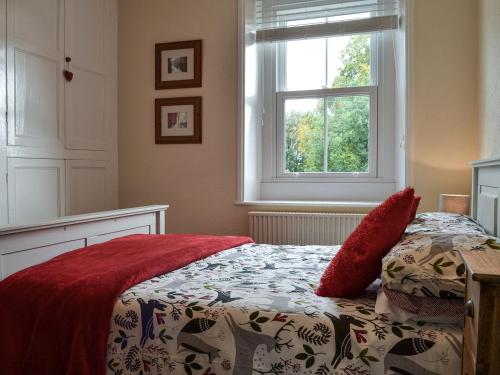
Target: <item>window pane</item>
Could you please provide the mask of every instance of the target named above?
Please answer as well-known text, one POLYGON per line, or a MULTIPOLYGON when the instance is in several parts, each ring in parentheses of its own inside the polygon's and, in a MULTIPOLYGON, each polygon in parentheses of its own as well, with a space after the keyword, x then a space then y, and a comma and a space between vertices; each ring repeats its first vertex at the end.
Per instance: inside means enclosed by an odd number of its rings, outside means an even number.
POLYGON ((285 172, 324 172, 324 99, 289 99, 285 101, 285 172))
POLYGON ((328 172, 368 172, 369 144, 369 104, 370 100, 368 95, 358 95, 356 96, 332 97, 326 98, 327 108, 328 136, 328 172))
POLYGON ((370 67, 371 57, 371 35, 354 35, 352 36, 341 36, 328 38, 328 87, 334 88, 345 87, 354 87, 371 85, 371 71, 370 67))
POLYGON ((324 37, 317 39, 311 39, 286 42, 286 90, 290 91, 316 89, 324 88, 326 85, 326 41, 324 37))
POLYGON ((286 91, 309 90, 315 89, 366 86, 371 85, 371 35, 357 35, 310 39, 286 42, 277 50, 286 52, 284 64, 281 68, 286 70, 285 81, 286 91))

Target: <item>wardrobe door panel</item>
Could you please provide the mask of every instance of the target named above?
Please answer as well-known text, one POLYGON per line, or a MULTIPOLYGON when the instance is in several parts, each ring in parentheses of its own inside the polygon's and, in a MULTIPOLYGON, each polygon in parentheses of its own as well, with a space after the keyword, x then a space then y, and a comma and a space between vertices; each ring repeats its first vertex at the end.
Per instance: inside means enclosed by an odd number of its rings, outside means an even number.
POLYGON ((56 147, 63 144, 63 77, 62 73, 63 67, 64 47, 62 42, 63 25, 62 21, 63 5, 63 0, 8 0, 7 7, 7 53, 8 141, 9 145, 36 147, 56 147))
POLYGON ((13 13, 12 22, 13 20, 14 37, 47 50, 57 51, 61 48, 60 43, 61 22, 62 0, 9 0, 8 7, 13 13))
POLYGON ((69 160, 66 162, 67 190, 66 194, 67 198, 67 208, 68 214, 73 215, 112 209, 110 193, 111 184, 110 169, 109 162, 102 161, 80 160, 69 160))
POLYGON ((45 159, 34 159, 8 158, 8 184, 9 206, 9 223, 23 223, 41 221, 65 215, 65 164, 63 160, 45 159))
POLYGON ((74 64, 81 67, 98 72, 101 72, 103 68, 104 44, 104 24, 105 0, 66 0, 65 25, 65 44, 66 54, 71 57, 74 64))
POLYGON ((0 224, 38 221, 70 214, 99 211, 117 207, 117 131, 116 127, 117 87, 117 0, 0 0, 7 15, 0 22, 0 37, 3 33, 5 57, 0 56, 0 74, 3 65, 6 72, 3 83, 6 106, 0 112, 6 116, 6 131, 0 134, 0 176, 4 182, 0 184, 0 224), (66 69, 73 73, 72 77, 64 73, 66 69))
POLYGON ((60 138, 58 112, 59 114, 59 87, 58 83, 60 71, 59 63, 53 60, 37 56, 18 49, 15 53, 15 106, 16 110, 15 119, 15 138, 14 142, 26 145, 33 143, 40 143, 49 144, 53 142, 58 142, 60 138))
POLYGON ((105 0, 66 0, 65 39, 65 45, 66 55, 71 57, 71 64, 74 77, 72 81, 66 83, 65 90, 66 116, 66 148, 71 149, 102 150, 108 150, 109 131, 105 117, 104 95, 106 80, 106 73, 104 67, 104 32, 105 0))
POLYGON ((6 115, 7 111, 7 104, 6 99, 7 95, 6 90, 6 44, 7 40, 6 25, 6 0, 0 0, 1 13, 0 22, 0 98, 2 98, 0 101, 0 155, 0 225, 4 225, 8 224, 8 205, 7 182, 6 175, 7 177, 7 129, 7 119, 6 115))
POLYGON ((72 81, 66 85, 66 147, 72 149, 101 150, 107 150, 108 133, 108 129, 105 125, 104 112, 104 78, 101 74, 74 67, 74 77, 72 81))

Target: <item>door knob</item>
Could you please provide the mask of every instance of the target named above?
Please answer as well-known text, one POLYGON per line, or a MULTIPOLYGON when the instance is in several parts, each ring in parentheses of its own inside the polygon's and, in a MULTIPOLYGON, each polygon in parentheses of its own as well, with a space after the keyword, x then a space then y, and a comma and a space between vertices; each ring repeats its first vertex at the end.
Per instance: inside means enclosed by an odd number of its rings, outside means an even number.
POLYGON ((464 306, 464 315, 471 318, 474 316, 474 304, 472 300, 473 299, 468 299, 464 306))

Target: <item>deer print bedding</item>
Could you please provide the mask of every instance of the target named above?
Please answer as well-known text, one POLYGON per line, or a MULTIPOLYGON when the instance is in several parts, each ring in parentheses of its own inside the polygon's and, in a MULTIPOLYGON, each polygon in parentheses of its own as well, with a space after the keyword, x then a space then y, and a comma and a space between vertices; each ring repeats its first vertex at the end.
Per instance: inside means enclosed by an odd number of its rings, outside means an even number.
POLYGON ((461 330, 458 326, 394 322, 374 312, 376 284, 363 296, 354 300, 317 297, 314 292, 322 272, 336 250, 329 247, 307 246, 296 247, 248 244, 225 251, 172 272, 136 285, 122 294, 116 303, 112 317, 106 352, 107 373, 111 375, 184 374, 216 375, 231 374, 243 375, 258 374, 404 374, 454 374, 460 372, 461 330))
POLYGON ((459 251, 487 251, 500 249, 498 239, 487 235, 481 227, 469 217, 458 214, 431 212, 421 214, 408 226, 403 239, 394 246, 382 260, 382 282, 385 288, 421 297, 454 298, 463 298, 465 291, 465 266, 459 251))

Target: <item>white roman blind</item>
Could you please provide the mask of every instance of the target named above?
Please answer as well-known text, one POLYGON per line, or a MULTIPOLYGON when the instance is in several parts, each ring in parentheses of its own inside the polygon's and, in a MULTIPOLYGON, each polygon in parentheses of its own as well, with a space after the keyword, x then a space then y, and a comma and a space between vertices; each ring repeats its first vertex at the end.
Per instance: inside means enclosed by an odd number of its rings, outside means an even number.
POLYGON ((399 0, 256 0, 256 27, 257 33, 256 38, 258 42, 268 42, 349 34, 373 32, 398 28, 399 0))

